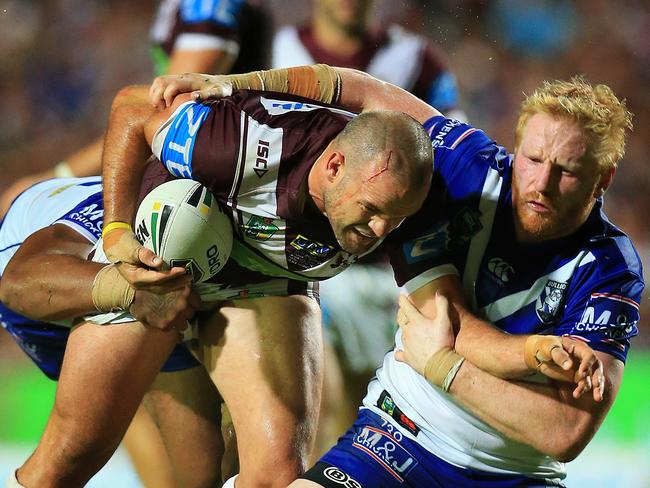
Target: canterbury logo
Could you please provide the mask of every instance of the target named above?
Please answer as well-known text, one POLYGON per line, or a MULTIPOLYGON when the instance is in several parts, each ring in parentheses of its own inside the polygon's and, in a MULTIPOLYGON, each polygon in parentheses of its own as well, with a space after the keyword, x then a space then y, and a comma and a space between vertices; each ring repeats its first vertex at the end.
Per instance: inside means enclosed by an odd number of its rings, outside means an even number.
POLYGON ((487 266, 489 271, 493 274, 500 280, 504 283, 508 283, 515 273, 514 268, 504 260, 500 258, 496 257, 489 261, 487 266))

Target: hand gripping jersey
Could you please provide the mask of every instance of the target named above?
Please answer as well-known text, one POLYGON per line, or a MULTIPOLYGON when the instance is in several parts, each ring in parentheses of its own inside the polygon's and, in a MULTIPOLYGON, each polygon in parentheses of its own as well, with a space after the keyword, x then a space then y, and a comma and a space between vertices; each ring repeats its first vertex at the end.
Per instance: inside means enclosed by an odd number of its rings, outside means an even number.
POLYGON ((407 90, 442 112, 450 112, 458 107, 458 91, 454 75, 449 71, 443 53, 424 37, 407 31, 399 25, 391 25, 388 27, 379 29, 368 35, 360 52, 352 56, 344 56, 322 48, 317 44, 311 26, 296 27, 292 26, 285 26, 278 31, 273 40, 272 67, 279 68, 320 63, 362 70, 382 80, 389 82, 407 90))
MULTIPOLYGON (((23 242, 32 234, 46 227, 59 224, 68 226, 86 238, 91 243, 97 243, 101 235, 103 220, 102 186, 100 176, 86 178, 68 178, 47 180, 33 186, 21 194, 13 203, 0 225, 0 279, 8 263, 23 242)), ((18 344, 50 379, 58 379, 72 320, 57 321, 56 325, 30 319, 11 310, 0 303, 0 325, 7 330, 18 344)), ((173 371, 198 366, 197 362, 184 346, 178 344, 161 371, 173 371)))
MULTIPOLYGON (((358 258, 342 250, 337 242, 327 218, 318 211, 307 196, 307 176, 317 158, 352 117, 350 113, 304 101, 298 98, 263 92, 240 91, 230 97, 214 102, 202 104, 188 102, 180 106, 154 136, 152 144, 153 152, 173 176, 193 179, 205 185, 232 216, 234 228, 234 241, 230 261, 212 280, 213 298, 230 299, 257 293, 283 295, 302 292, 311 282, 330 278, 347 267, 358 258)), ((145 177, 143 191, 147 191, 167 178, 161 175, 161 164, 151 164, 145 177)))
POLYGON ((153 55, 158 76, 166 72, 169 58, 174 50, 188 51, 205 50, 221 50, 238 57, 231 71, 237 73, 266 68, 269 64, 269 47, 272 27, 269 13, 253 0, 161 0, 151 28, 150 36, 153 47, 153 55))
MULTIPOLYGON (((391 258, 398 283, 412 292, 441 274, 446 257, 451 259, 461 276, 465 291, 480 315, 508 333, 569 335, 586 342, 593 348, 625 361, 631 338, 638 333, 639 302, 644 285, 640 260, 629 238, 606 219, 599 200, 584 225, 574 235, 534 245, 515 243, 511 197, 512 158, 480 130, 445 117, 435 117, 425 123, 434 147, 435 177, 446 193, 449 203, 445 220, 432 220, 434 199, 430 200, 402 231, 411 235, 410 239, 394 247, 391 258)), ((393 352, 389 352, 371 385, 363 404, 386 419, 388 413, 377 406, 383 391, 387 391, 400 409, 419 428, 416 435, 400 426, 402 432, 448 463, 492 473, 516 473, 539 478, 556 479, 565 477, 564 465, 523 444, 508 439, 456 404, 450 396, 435 388, 408 366, 395 360, 393 352)), ((400 347, 399 331, 395 340, 400 347)))

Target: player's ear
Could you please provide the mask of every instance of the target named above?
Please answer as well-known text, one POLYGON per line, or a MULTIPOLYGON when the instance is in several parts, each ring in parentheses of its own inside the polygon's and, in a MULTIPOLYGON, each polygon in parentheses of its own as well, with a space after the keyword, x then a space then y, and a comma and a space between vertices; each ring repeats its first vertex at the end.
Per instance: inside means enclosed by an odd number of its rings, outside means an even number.
POLYGON ((340 151, 334 149, 329 155, 326 161, 325 168, 326 175, 328 180, 332 183, 339 179, 343 174, 345 166, 345 155, 340 151))
POLYGON ((614 176, 616 172, 616 167, 612 167, 605 170, 604 171, 594 193, 594 197, 598 198, 602 197, 611 184, 613 180, 614 176))

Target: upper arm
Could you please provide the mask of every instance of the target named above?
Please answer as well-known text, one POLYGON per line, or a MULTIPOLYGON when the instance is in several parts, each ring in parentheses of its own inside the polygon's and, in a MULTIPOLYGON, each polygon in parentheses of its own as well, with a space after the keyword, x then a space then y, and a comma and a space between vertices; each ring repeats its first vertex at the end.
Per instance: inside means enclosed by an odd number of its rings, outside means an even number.
POLYGON ((434 318, 436 314, 435 303, 435 297, 436 293, 444 294, 449 301, 451 308, 455 313, 456 317, 452 317, 452 321, 456 323, 460 316, 466 312, 466 302, 460 281, 457 275, 449 274, 440 277, 419 288, 409 295, 412 301, 422 314, 430 318, 434 318))
POLYGON ((638 334, 639 311, 643 288, 643 280, 631 273, 626 273, 620 276, 605 280, 592 279, 590 274, 578 281, 575 292, 569 295, 561 321, 554 327, 553 335, 569 335, 587 342, 594 350, 603 352, 625 362, 631 339, 638 334))
POLYGON ((32 258, 47 255, 62 255, 73 256, 85 260, 93 247, 93 243, 73 229, 65 225, 55 224, 44 228, 30 235, 20 246, 8 264, 3 274, 1 283, 8 285, 15 279, 24 279, 26 274, 41 272, 29 263, 32 258))
POLYGON ((583 394, 579 399, 573 398, 572 391, 575 385, 567 383, 556 383, 561 401, 569 407, 564 420, 568 427, 565 432, 567 446, 562 458, 566 462, 575 459, 584 449, 593 437, 604 420, 615 400, 621 384, 624 366, 623 362, 609 354, 597 351, 596 354, 603 364, 605 380, 605 388, 602 402, 596 402, 590 393, 583 394))

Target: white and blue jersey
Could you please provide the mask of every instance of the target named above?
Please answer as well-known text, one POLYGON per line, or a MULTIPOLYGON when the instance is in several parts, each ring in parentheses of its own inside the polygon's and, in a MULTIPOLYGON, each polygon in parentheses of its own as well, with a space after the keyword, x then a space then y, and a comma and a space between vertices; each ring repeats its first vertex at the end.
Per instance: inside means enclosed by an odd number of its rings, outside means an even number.
POLYGON ((0 225, 0 278, 10 260, 24 241, 35 232, 51 225, 60 224, 70 227, 94 244, 101 235, 103 219, 102 187, 100 177, 91 177, 87 178, 69 178, 48 180, 33 186, 16 198, 0 225))
MULTIPOLYGON (((540 244, 518 244, 514 238, 511 185, 512 157, 481 131, 464 123, 438 116, 424 123, 433 143, 435 173, 431 196, 420 212, 405 222, 392 242, 391 260, 398 283, 412 292, 455 268, 461 277, 464 289, 478 314, 507 333, 568 335, 588 343, 591 347, 625 361, 631 338, 638 333, 639 302, 644 285, 640 260, 629 238, 606 219, 599 200, 584 225, 573 235, 540 244), (444 218, 438 218, 441 191, 447 196, 444 218)), ((408 365, 396 361, 391 350, 371 382, 358 422, 324 458, 318 476, 322 481, 325 468, 339 468, 361 486, 418 486, 426 479, 424 486, 544 486, 558 484, 565 475, 564 464, 522 443, 509 439, 454 402, 451 396, 434 387, 408 365), (371 433, 364 431, 365 426, 372 426, 371 433)), ((402 345, 399 330, 396 336, 397 347, 402 345)))
MULTIPOLYGON (((7 265, 22 243, 32 234, 51 225, 66 225, 87 239, 91 244, 95 244, 101 236, 103 217, 102 186, 100 176, 99 177, 75 178, 52 179, 34 185, 16 198, 0 225, 0 280, 7 265)), ((58 378, 72 320, 59 322, 53 324, 32 320, 9 309, 0 302, 0 323, 47 376, 53 379, 58 378)), ((197 366, 196 362, 188 351, 177 347, 163 369, 169 371, 197 366)))

